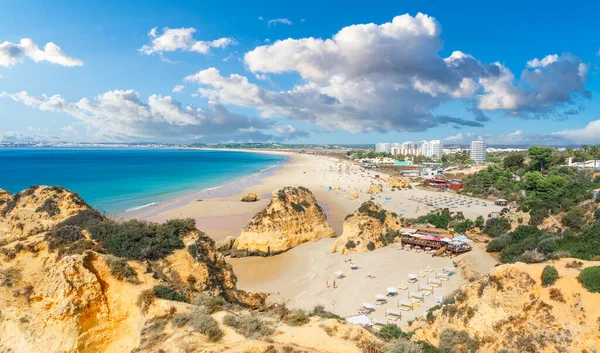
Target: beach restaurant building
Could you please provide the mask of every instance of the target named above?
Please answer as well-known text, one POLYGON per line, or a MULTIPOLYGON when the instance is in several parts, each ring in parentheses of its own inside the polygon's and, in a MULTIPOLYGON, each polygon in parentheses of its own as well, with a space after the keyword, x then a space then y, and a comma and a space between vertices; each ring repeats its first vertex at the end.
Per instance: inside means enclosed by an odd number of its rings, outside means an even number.
POLYGON ((447 190, 447 189, 454 190, 461 190, 463 186, 463 182, 458 180, 435 179, 426 179, 424 184, 432 188, 442 189, 447 190))
POLYGON ((427 250, 439 250, 445 248, 445 251, 455 255, 470 251, 471 251, 471 246, 467 243, 471 241, 465 235, 454 236, 453 231, 444 229, 418 227, 412 228, 402 228, 400 232, 402 236, 401 240, 401 244, 405 247, 427 250))

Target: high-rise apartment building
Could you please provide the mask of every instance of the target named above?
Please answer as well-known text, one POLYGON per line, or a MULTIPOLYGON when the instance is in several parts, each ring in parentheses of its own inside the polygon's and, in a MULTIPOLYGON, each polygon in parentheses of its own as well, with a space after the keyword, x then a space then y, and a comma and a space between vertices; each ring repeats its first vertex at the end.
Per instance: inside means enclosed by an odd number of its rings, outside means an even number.
POLYGON ((375 147, 375 152, 378 152, 391 153, 391 144, 389 143, 377 143, 375 147))
POLYGON ((483 138, 479 137, 478 139, 471 142, 470 147, 470 158, 477 163, 484 163, 486 159, 486 146, 485 142, 483 138))

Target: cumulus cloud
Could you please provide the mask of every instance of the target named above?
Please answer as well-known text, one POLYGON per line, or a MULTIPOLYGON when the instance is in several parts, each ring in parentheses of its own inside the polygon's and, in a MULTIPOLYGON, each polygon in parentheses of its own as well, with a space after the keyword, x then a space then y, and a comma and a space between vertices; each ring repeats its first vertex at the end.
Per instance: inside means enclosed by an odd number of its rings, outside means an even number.
POLYGON ((569 114, 570 110, 568 107, 574 104, 577 97, 591 98, 590 92, 585 89, 585 85, 589 68, 577 57, 570 54, 553 54, 540 59, 536 58, 531 60, 527 64, 527 68, 522 71, 521 76, 518 83, 510 70, 499 63, 494 64, 499 68, 499 75, 479 79, 484 92, 478 96, 478 108, 482 110, 503 110, 515 114, 530 114, 521 116, 538 118, 553 115, 569 114), (564 107, 568 108, 564 112, 556 109, 564 107))
POLYGON ((195 27, 171 29, 167 27, 163 29, 163 33, 159 35, 157 28, 155 27, 147 34, 151 39, 150 43, 143 46, 139 50, 142 54, 150 55, 157 54, 161 55, 166 52, 185 51, 206 54, 213 48, 223 48, 237 43, 235 39, 226 37, 221 38, 209 41, 196 40, 193 36, 196 31, 195 27))
POLYGON ((268 25, 270 26, 274 26, 278 24, 292 25, 293 24, 289 19, 285 18, 275 18, 277 19, 272 19, 268 21, 268 25))
POLYGON ((576 114, 582 106, 573 107, 577 98, 590 96, 584 87, 588 67, 578 58, 569 54, 553 55, 529 61, 519 81, 508 68, 498 63, 485 64, 467 53, 456 51, 446 58, 439 55, 442 49, 441 26, 433 17, 420 13, 414 16, 409 15, 395 16, 391 22, 380 24, 361 24, 344 27, 330 39, 311 38, 287 39, 256 47, 245 54, 244 61, 252 76, 260 80, 267 76, 276 83, 278 74, 295 73, 302 77, 302 82, 285 91, 270 90, 249 81, 246 76, 235 74, 224 77, 214 67, 185 78, 200 85, 197 93, 213 102, 256 108, 262 117, 281 117, 307 121, 329 129, 338 128, 353 132, 376 131, 421 131, 441 125, 480 127, 491 119, 484 112, 502 111, 512 115, 536 113, 536 117, 545 117, 565 107, 561 114, 576 114), (456 99, 463 101, 470 109, 474 118, 438 116, 434 112, 441 104, 456 99))
POLYGON ((559 136, 570 140, 576 142, 584 144, 600 144, 600 120, 591 121, 585 128, 578 129, 569 129, 554 133, 555 136, 559 136))
POLYGON ((26 56, 27 57, 35 62, 47 61, 46 62, 68 67, 83 66, 83 60, 73 58, 64 53, 59 46, 52 42, 46 43, 43 50, 39 48, 37 44, 32 39, 24 38, 18 43, 13 43, 6 41, 0 44, 0 66, 10 67, 23 62, 26 56))
POLYGON ((179 93, 183 92, 184 88, 184 86, 182 85, 177 85, 173 88, 172 92, 175 93, 179 93))
MULTIPOLYGON (((189 141, 200 140, 204 142, 239 141, 281 141, 292 138, 307 136, 305 132, 299 131, 292 127, 282 127, 276 121, 259 118, 253 118, 231 112, 220 104, 209 104, 209 108, 198 108, 190 105, 184 106, 170 96, 151 95, 146 102, 142 101, 139 93, 133 90, 115 90, 103 93, 91 99, 84 98, 76 102, 66 102, 60 95, 46 96, 48 95, 32 96, 26 92, 10 93, 0 93, 0 97, 5 97, 40 110, 65 113, 79 120, 86 128, 94 140, 173 141, 189 141)), ((65 132, 74 131, 67 126, 65 132)))

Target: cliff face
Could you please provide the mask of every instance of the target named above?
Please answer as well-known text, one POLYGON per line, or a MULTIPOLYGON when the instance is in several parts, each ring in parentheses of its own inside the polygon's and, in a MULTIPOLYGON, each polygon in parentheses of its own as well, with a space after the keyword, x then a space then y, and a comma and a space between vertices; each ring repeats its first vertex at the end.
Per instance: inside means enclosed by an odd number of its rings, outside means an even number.
POLYGON ((401 218, 394 214, 385 210, 379 205, 369 201, 364 203, 353 213, 347 216, 344 222, 342 235, 337 239, 331 252, 340 252, 343 254, 349 252, 362 252, 371 251, 393 242, 404 222, 401 218))
MULTIPOLYGON (((480 280, 468 285, 461 294, 456 296, 456 304, 444 306, 441 310, 436 311, 429 324, 424 320, 413 324, 417 329, 416 339, 426 339, 436 345, 441 342, 440 336, 449 331, 466 331, 472 340, 479 340, 477 352, 497 352, 503 349, 514 352, 594 352, 600 345, 600 309, 597 305, 600 301, 600 294, 588 292, 577 280, 579 269, 565 267, 574 259, 562 259, 552 264, 559 271, 560 279, 551 287, 541 287, 541 273, 546 264, 525 264, 521 263, 499 266, 480 280)), ((585 262, 582 268, 599 264, 591 262, 585 262)))
POLYGON ((83 210, 90 208, 78 195, 62 188, 42 186, 35 186, 14 195, 11 195, 0 189, 0 243, 10 241, 31 235, 37 234, 47 230, 55 224, 76 214, 83 210))
POLYGON ((334 231, 328 223, 325 214, 310 191, 303 187, 287 187, 273 193, 270 204, 262 211, 256 214, 233 244, 232 249, 232 256, 241 255, 265 255, 281 253, 300 244, 334 236, 334 231))
MULTIPOLYGON (((64 189, 37 190, 43 196, 57 200, 61 212, 52 216, 34 210, 38 201, 21 199, 8 211, 9 215, 27 216, 27 220, 51 230, 0 242, 0 352, 91 352, 273 352, 288 351, 359 352, 360 342, 377 341, 369 332, 340 321, 313 318, 303 327, 288 326, 282 310, 269 309, 265 304, 265 295, 258 292, 247 293, 236 289, 236 277, 220 252, 215 249, 214 241, 198 230, 190 230, 180 236, 177 248, 161 256, 156 256, 156 243, 144 242, 144 261, 119 258, 109 254, 114 250, 108 239, 106 244, 94 241, 97 229, 79 231, 73 224, 91 219, 110 233, 125 232, 133 226, 144 227, 141 223, 117 224, 98 216, 90 217, 90 210, 81 212, 59 224, 63 216, 74 213, 71 201, 75 196, 64 189), (257 306, 263 309, 254 316, 271 327, 278 327, 266 336, 247 338, 224 324, 224 315, 244 316, 257 306), (158 295, 157 286, 162 286, 163 294, 158 295), (196 305, 181 302, 196 300, 196 305), (164 294, 164 287, 174 292, 164 294), (168 297, 179 301, 161 299, 168 297)), ((13 216, 0 219, 2 229, 12 229, 13 216)), ((156 231, 160 225, 146 224, 144 230, 156 231)), ((177 231, 175 224, 167 224, 168 231, 177 231)), ((134 244, 123 240, 117 243, 123 247, 134 244)))

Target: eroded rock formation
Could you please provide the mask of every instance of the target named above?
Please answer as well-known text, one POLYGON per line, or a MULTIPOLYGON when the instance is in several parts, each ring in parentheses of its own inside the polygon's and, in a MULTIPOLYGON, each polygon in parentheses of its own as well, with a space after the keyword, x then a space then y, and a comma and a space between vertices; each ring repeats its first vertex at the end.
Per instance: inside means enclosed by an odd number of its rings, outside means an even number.
POLYGON ((325 214, 310 191, 303 187, 286 187, 273 193, 270 204, 263 210, 255 215, 250 223, 246 226, 241 234, 234 242, 231 253, 232 256, 247 256, 258 255, 263 256, 277 254, 288 250, 300 244, 334 236, 334 231, 328 223, 325 214))
POLYGON ((399 234, 398 232, 402 227, 404 222, 402 218, 393 213, 384 210, 380 205, 376 204, 371 201, 367 201, 360 206, 355 212, 347 216, 343 225, 343 233, 336 241, 331 252, 340 252, 343 254, 349 252, 362 252, 371 251, 386 245, 394 241, 399 234))

